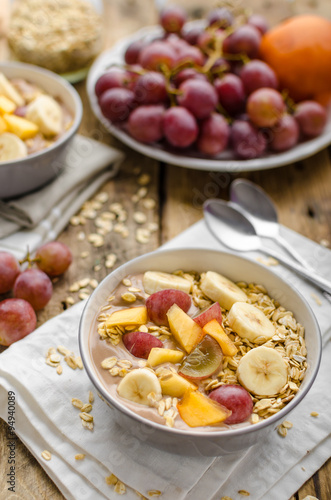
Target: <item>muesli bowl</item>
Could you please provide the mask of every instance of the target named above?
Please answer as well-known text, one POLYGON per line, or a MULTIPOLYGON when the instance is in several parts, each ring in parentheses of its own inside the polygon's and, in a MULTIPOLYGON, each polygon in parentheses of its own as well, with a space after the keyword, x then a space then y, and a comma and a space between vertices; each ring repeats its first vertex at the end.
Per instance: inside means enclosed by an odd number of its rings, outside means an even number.
POLYGON ((308 303, 294 287, 265 267, 247 259, 225 252, 203 249, 184 248, 175 250, 162 250, 143 255, 126 263, 107 276, 99 285, 90 297, 81 316, 79 331, 79 343, 83 363, 89 377, 99 395, 109 406, 114 418, 125 431, 153 446, 171 452, 191 456, 220 456, 247 448, 261 441, 265 436, 276 428, 300 402, 305 397, 312 385, 318 372, 321 355, 321 338, 318 323, 308 303), (277 308, 280 304, 287 311, 291 311, 297 323, 303 326, 305 331, 305 343, 307 352, 304 377, 300 382, 294 396, 280 410, 266 418, 259 418, 257 423, 246 422, 242 424, 201 427, 178 426, 170 427, 156 419, 151 420, 145 417, 143 405, 130 405, 116 393, 116 384, 120 383, 118 376, 115 385, 109 385, 112 376, 107 379, 104 375, 107 371, 100 368, 100 358, 109 356, 109 351, 105 351, 101 357, 96 355, 95 347, 99 341, 98 324, 101 309, 107 304, 115 289, 128 277, 142 276, 146 271, 173 273, 178 270, 187 272, 204 273, 210 271, 221 274, 234 282, 254 283, 263 286, 267 291, 268 296, 275 299, 277 308))
MULTIPOLYGON (((0 62, 0 74, 5 76, 5 81, 1 75, 0 90, 0 96, 4 95, 11 100, 11 94, 7 87, 8 83, 18 79, 38 87, 46 97, 54 99, 60 104, 64 115, 60 132, 50 130, 51 135, 41 133, 42 127, 55 126, 44 116, 40 118, 40 110, 42 106, 51 116, 54 110, 49 108, 49 99, 47 105, 44 100, 41 107, 39 98, 37 111, 38 115, 37 121, 42 121, 43 125, 38 125, 39 130, 35 136, 29 138, 30 131, 25 129, 21 130, 22 136, 15 141, 16 134, 12 131, 18 126, 15 120, 11 125, 14 129, 1 130, 0 137, 10 133, 12 142, 7 147, 18 149, 18 158, 0 161, 0 199, 6 199, 19 196, 37 189, 54 179, 63 169, 69 159, 69 146, 81 123, 83 107, 80 97, 74 87, 61 77, 49 70, 25 63, 9 61, 11 62, 0 62), (25 145, 30 141, 29 147, 25 145), (31 146, 31 141, 35 142, 31 146)), ((16 111, 7 113, 0 112, 1 121, 6 114, 12 122, 14 120, 10 117, 27 118, 20 114, 18 107, 25 113, 26 102, 22 106, 18 100, 16 111)), ((75 167, 74 161, 71 167, 75 167)))

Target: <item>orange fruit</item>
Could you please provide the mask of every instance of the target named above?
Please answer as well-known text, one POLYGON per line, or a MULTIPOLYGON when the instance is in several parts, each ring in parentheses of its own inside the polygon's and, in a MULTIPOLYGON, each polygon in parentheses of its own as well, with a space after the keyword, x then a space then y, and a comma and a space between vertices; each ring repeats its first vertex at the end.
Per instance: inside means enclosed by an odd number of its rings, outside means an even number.
POLYGON ((319 16, 307 14, 293 17, 281 23, 270 30, 263 36, 260 48, 260 57, 273 68, 279 79, 281 88, 288 90, 291 97, 295 100, 312 99, 318 96, 330 95, 331 91, 331 21, 319 16))

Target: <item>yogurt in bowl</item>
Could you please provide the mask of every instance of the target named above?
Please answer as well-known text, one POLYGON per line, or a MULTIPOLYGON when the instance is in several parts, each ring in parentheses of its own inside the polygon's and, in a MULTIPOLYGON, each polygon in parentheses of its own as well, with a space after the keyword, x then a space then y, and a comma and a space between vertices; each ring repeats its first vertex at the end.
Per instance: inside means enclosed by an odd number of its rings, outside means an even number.
POLYGON ((250 261, 227 253, 198 249, 180 249, 154 252, 130 261, 109 275, 99 286, 88 301, 81 319, 79 336, 82 359, 88 374, 101 396, 114 410, 114 416, 128 429, 139 437, 144 428, 149 444, 177 453, 212 455, 216 456, 246 448, 255 443, 301 401, 311 386, 318 370, 321 348, 319 328, 309 306, 297 291, 267 269, 250 261), (236 393, 225 393, 229 388, 236 393))

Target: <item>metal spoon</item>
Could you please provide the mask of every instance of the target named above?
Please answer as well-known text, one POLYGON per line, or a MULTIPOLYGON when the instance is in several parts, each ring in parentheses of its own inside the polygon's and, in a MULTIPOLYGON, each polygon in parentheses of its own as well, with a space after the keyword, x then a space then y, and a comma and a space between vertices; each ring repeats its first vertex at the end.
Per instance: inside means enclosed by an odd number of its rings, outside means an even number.
POLYGON ((263 248, 262 243, 250 221, 230 202, 228 203, 222 200, 214 199, 205 202, 203 207, 206 223, 212 234, 221 242, 228 247, 232 249, 240 252, 258 250, 275 258, 326 292, 331 293, 331 283, 320 276, 295 262, 285 257, 276 251, 263 248))
POLYGON ((278 217, 276 208, 270 197, 266 194, 264 190, 252 182, 245 179, 237 179, 230 185, 230 197, 231 201, 237 204, 246 212, 249 219, 252 223, 258 236, 269 238, 273 240, 282 247, 297 261, 303 266, 313 271, 313 268, 293 247, 286 239, 281 236, 279 229, 278 217))

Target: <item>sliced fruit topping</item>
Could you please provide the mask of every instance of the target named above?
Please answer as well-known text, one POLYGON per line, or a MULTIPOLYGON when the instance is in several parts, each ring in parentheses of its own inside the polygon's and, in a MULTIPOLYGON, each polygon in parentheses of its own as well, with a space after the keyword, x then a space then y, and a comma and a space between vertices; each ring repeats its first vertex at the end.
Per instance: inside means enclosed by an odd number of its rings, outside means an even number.
POLYGON ((0 135, 0 161, 9 161, 17 159, 26 157, 28 153, 26 144, 18 137, 14 133, 5 132, 0 135))
POLYGON ((235 302, 246 302, 247 298, 246 294, 234 283, 222 275, 213 271, 209 271, 202 276, 200 285, 201 289, 206 296, 212 300, 217 302, 225 309, 229 310, 235 302))
POLYGON ((138 325, 142 325, 146 323, 148 319, 147 316, 147 310, 145 306, 139 306, 137 307, 127 308, 116 311, 110 315, 110 316, 106 321, 106 326, 110 327, 118 325, 123 326, 138 325))
POLYGON ((229 325, 235 333, 237 333, 241 338, 245 338, 254 343, 262 344, 273 337, 276 332, 274 325, 271 322, 260 309, 251 304, 237 302, 232 307, 229 312, 227 319, 229 325))
POLYGON ((4 114, 3 117, 7 125, 8 131, 13 133, 23 140, 27 139, 32 138, 37 134, 39 130, 38 126, 34 123, 21 117, 15 115, 9 114, 4 114))
POLYGON ((153 347, 150 352, 148 356, 148 364, 152 367, 156 366, 160 364, 168 362, 171 363, 177 363, 181 362, 184 356, 183 352, 179 350, 171 349, 161 347, 153 347))
POLYGON ((210 336, 206 335, 190 354, 184 359, 179 369, 178 373, 184 377, 196 380, 208 378, 221 368, 223 353, 218 343, 210 336))
POLYGON ((249 393, 242 386, 231 384, 227 384, 214 389, 209 395, 210 398, 229 409, 232 413, 225 421, 226 424, 236 424, 245 421, 251 414, 253 410, 253 402, 249 393))
POLYGON ((213 319, 213 320, 209 322, 204 326, 203 331, 205 334, 209 335, 215 339, 221 347, 222 351, 225 356, 234 356, 237 352, 237 348, 217 320, 213 319))
POLYGON ((117 388, 117 393, 122 397, 133 402, 148 406, 149 406, 148 395, 152 393, 156 396, 160 396, 162 395, 160 383, 157 377, 153 371, 147 368, 142 368, 140 369, 135 369, 130 372, 122 379, 117 388))
POLYGON ((161 373, 158 374, 161 387, 162 391, 162 394, 167 395, 174 397, 181 398, 187 390, 196 390, 197 386, 183 377, 179 375, 179 374, 168 369, 162 369, 161 373))
POLYGON ((209 307, 193 318, 196 323, 201 327, 203 328, 207 323, 214 319, 218 321, 221 326, 222 322, 222 313, 221 308, 218 302, 216 302, 209 307))
POLYGON ((61 130, 63 116, 62 109, 55 99, 47 95, 39 95, 27 106, 26 119, 29 120, 37 125, 42 133, 46 136, 50 136, 57 135, 61 130))
POLYGON ((168 326, 169 324, 167 316, 167 312, 173 304, 177 304, 185 313, 190 309, 192 301, 190 295, 180 290, 172 289, 164 289, 166 290, 161 290, 150 295, 146 301, 146 306, 148 315, 151 321, 160 326, 168 326))
POLYGON ((250 392, 259 396, 272 396, 278 394, 287 382, 288 372, 287 366, 281 354, 275 349, 260 346, 250 350, 240 361, 237 370, 237 376, 240 383, 250 392))
POLYGON ((0 95, 0 113, 12 113, 14 112, 16 108, 16 104, 10 99, 3 95, 0 95))
POLYGON ((201 339, 203 335, 202 330, 198 324, 189 316, 176 304, 173 304, 167 313, 170 329, 175 339, 184 350, 188 353, 190 353, 194 347, 201 339))
POLYGON ((0 73, 0 93, 12 101, 18 106, 23 106, 24 104, 24 100, 22 97, 11 83, 6 77, 3 73, 0 73))
POLYGON ((176 275, 163 272, 148 271, 144 273, 143 282, 144 289, 147 294, 152 294, 158 291, 166 289, 172 289, 181 290, 187 293, 189 293, 193 284, 188 280, 176 275))
POLYGON ((206 426, 222 422, 228 418, 231 414, 231 411, 201 393, 202 392, 196 391, 188 390, 184 395, 182 400, 177 404, 177 408, 181 417, 186 424, 192 427, 206 426))
POLYGON ((133 356, 146 359, 148 358, 150 353, 153 348, 158 348, 158 350, 163 350, 163 345, 161 340, 150 334, 146 332, 134 331, 136 332, 130 332, 126 334, 122 337, 123 342, 126 348, 133 356))

